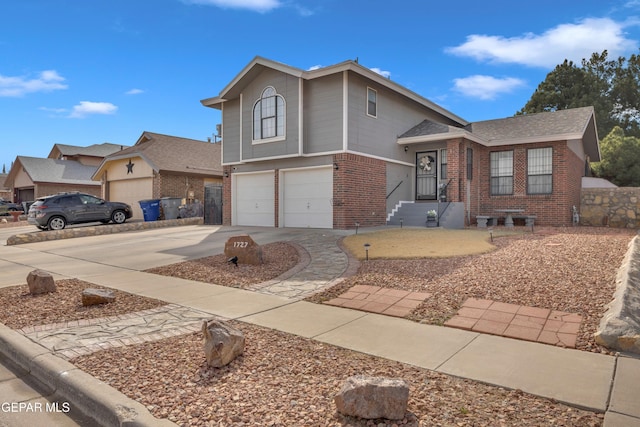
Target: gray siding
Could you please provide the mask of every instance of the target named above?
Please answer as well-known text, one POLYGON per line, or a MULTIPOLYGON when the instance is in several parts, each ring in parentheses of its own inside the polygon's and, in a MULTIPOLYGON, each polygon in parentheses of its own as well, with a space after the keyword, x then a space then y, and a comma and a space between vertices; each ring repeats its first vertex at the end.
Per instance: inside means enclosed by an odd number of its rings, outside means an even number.
POLYGON ((267 157, 294 155, 298 153, 298 144, 299 140, 298 127, 299 92, 299 79, 293 76, 270 69, 266 69, 257 76, 243 91, 242 113, 243 117, 242 154, 243 160, 257 159, 267 157), (275 88, 276 92, 284 98, 286 111, 285 122, 285 140, 258 144, 252 143, 253 131, 253 108, 255 103, 260 97, 263 91, 268 85, 275 88))
POLYGON ((240 137, 240 125, 239 102, 238 98, 225 102, 222 115, 223 117, 223 148, 222 159, 223 163, 232 163, 240 161, 239 141, 240 137))
POLYGON ((397 137, 421 122, 427 118, 440 120, 427 108, 403 97, 356 74, 349 73, 349 113, 348 148, 351 150, 381 157, 413 163, 413 158, 401 147, 396 144, 397 137), (367 96, 367 86, 377 91, 377 118, 366 115, 367 96))
POLYGON ((318 153, 342 150, 343 94, 342 73, 305 82, 304 95, 304 153, 318 153))
POLYGON ((387 171, 386 182, 387 192, 392 194, 387 194, 386 209, 387 215, 394 208, 399 201, 405 201, 414 200, 413 193, 413 182, 415 178, 415 169, 411 167, 392 163, 387 163, 387 171), (398 187, 395 191, 391 192, 397 185, 398 187))

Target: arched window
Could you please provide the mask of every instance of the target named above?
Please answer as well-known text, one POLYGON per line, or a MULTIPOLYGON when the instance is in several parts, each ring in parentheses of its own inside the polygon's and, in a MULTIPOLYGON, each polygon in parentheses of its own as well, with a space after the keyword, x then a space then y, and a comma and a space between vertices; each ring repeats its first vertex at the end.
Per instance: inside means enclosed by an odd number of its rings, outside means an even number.
POLYGON ((253 110, 253 140, 261 140, 279 137, 283 137, 285 128, 285 107, 284 98, 276 93, 275 89, 269 86, 263 90, 261 97, 255 104, 253 110))

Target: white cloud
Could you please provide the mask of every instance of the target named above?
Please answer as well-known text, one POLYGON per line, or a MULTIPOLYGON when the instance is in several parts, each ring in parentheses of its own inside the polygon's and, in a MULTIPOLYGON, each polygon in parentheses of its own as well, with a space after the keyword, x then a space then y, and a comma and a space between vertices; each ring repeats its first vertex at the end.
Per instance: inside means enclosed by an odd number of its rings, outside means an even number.
POLYGON ((242 9, 246 9, 262 13, 268 12, 281 6, 283 6, 279 0, 184 0, 182 1, 188 4, 196 4, 217 6, 223 8, 242 9))
POLYGON ((39 110, 45 111, 56 114, 62 114, 67 112, 68 110, 65 108, 57 108, 43 107, 39 107, 39 110))
POLYGON ((0 75, 0 97, 21 97, 28 93, 43 92, 49 92, 55 90, 68 89, 67 85, 63 83, 65 79, 54 70, 48 70, 40 72, 36 78, 29 79, 23 76, 15 77, 9 77, 0 75))
POLYGON ((113 114, 117 111, 118 107, 111 103, 105 102, 99 102, 81 101, 79 104, 74 106, 72 111, 68 117, 71 118, 83 118, 89 115, 96 114, 113 114))
POLYGON ((312 71, 317 70, 321 68, 323 68, 323 66, 321 65, 315 65, 310 67, 309 67, 307 71, 312 71))
POLYGON ((124 93, 127 95, 135 95, 144 93, 144 91, 140 89, 134 88, 124 93))
POLYGON ((508 93, 525 84, 523 80, 515 78, 497 78, 489 76, 479 75, 475 75, 464 78, 454 79, 454 89, 465 96, 487 100, 495 99, 499 94, 508 93))
POLYGON ((574 24, 561 24, 541 34, 527 33, 519 37, 510 37, 482 35, 469 35, 465 43, 455 47, 447 48, 447 52, 455 55, 469 57, 482 61, 501 63, 515 63, 530 66, 551 68, 567 59, 572 60, 579 64, 583 58, 590 58, 592 53, 607 50, 611 58, 618 57, 628 51, 635 50, 636 42, 625 37, 624 30, 626 24, 614 21, 608 18, 589 18, 574 24))
POLYGON ((371 68, 371 72, 372 71, 386 78, 390 78, 391 74, 391 72, 382 70, 379 68, 373 67, 375 68, 371 68))

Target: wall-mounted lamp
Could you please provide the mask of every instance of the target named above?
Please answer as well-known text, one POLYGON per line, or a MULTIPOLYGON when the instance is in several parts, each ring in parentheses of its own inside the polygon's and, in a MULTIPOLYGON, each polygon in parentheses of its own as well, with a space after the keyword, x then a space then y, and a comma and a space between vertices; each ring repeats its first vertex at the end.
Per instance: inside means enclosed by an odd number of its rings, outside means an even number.
POLYGON ((333 165, 334 170, 339 170, 339 166, 338 163, 334 162, 333 165))
POLYGON ((229 173, 228 171, 224 171, 224 177, 227 178, 229 177, 229 173))
POLYGON ((408 152, 409 148, 408 146, 405 146, 404 149, 405 152, 408 152))

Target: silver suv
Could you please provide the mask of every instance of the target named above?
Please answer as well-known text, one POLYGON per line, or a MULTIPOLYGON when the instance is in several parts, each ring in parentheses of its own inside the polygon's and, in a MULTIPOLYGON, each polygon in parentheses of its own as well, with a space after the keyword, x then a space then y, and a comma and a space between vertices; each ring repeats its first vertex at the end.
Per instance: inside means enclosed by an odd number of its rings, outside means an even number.
POLYGON ((129 205, 119 202, 110 202, 88 194, 80 193, 60 193, 58 194, 39 198, 30 206, 28 214, 28 223, 36 226, 42 230, 60 230, 65 228, 67 224, 74 224, 100 221, 105 224, 111 221, 117 224, 123 223, 132 216, 132 210, 129 205))

